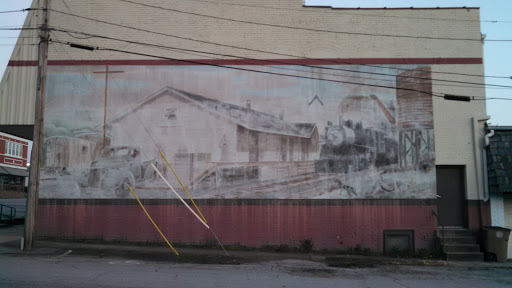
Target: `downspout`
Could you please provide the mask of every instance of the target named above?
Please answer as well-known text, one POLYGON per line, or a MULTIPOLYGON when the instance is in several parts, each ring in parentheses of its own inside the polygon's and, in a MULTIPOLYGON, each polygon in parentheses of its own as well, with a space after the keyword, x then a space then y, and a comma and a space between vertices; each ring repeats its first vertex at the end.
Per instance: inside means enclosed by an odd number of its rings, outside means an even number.
POLYGON ((483 156, 484 172, 483 170, 484 176, 484 202, 488 202, 490 195, 489 196, 488 180, 488 176, 487 149, 488 145, 489 147, 490 141, 490 137, 494 136, 495 132, 494 130, 491 130, 490 133, 486 134, 484 140, 485 138, 485 144, 483 150, 483 156))
POLYGON ((482 119, 478 119, 475 117, 472 118, 473 130, 473 139, 474 167, 477 187, 478 203, 479 222, 480 230, 483 225, 484 220, 483 222, 482 203, 480 201, 484 200, 485 196, 485 189, 486 188, 482 189, 484 185, 485 181, 481 181, 481 178, 485 178, 482 176, 485 174, 480 174, 478 168, 484 166, 479 162, 483 160, 482 158, 479 158, 477 154, 484 149, 480 150, 481 142, 478 137, 479 131, 478 127, 480 121, 485 121, 489 120, 489 116, 485 117, 487 118, 482 119))

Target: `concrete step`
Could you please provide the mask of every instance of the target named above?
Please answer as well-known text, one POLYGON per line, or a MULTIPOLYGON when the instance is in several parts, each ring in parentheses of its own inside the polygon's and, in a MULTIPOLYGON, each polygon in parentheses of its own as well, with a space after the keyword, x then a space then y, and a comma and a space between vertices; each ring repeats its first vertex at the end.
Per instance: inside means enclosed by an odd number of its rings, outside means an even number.
POLYGON ((469 237, 473 236, 473 234, 471 230, 465 229, 460 228, 462 229, 444 228, 446 229, 441 229, 437 230, 438 236, 438 237, 442 238, 449 237, 469 237))
POLYGON ((476 244, 445 244, 443 247, 443 252, 447 253, 450 252, 480 252, 480 245, 476 244))
POLYGON ((450 244, 476 244, 476 238, 474 237, 444 237, 440 240, 443 245, 450 244))
POLYGON ((476 261, 483 262, 484 260, 484 254, 480 252, 447 252, 446 255, 446 260, 449 261, 476 261))

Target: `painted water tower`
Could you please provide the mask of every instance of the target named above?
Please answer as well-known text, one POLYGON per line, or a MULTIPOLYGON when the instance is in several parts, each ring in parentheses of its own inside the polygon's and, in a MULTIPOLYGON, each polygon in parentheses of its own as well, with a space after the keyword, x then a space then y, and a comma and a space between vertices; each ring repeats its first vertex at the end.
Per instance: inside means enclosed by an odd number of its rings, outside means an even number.
POLYGON ((434 163, 433 112, 431 69, 430 67, 422 67, 414 69, 398 74, 396 79, 397 95, 397 123, 399 130, 399 159, 400 167, 412 167, 415 169, 430 168, 434 163))

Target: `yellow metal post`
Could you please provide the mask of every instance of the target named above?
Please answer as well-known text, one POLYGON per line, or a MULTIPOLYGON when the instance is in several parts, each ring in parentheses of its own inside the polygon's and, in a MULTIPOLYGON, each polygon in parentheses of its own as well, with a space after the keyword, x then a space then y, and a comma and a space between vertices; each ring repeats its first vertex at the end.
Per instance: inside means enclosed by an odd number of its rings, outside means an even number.
POLYGON ((162 152, 163 151, 159 151, 161 155, 167 164, 174 174, 177 179, 188 196, 194 206, 204 221, 206 224, 207 222, 205 218, 198 207, 197 206, 189 193, 179 178, 177 174, 172 167, 162 152))
POLYGON ((175 254, 179 256, 178 252, 176 251, 166 238, 158 227, 152 219, 137 196, 136 195, 130 186, 127 184, 128 187, 131 192, 136 199, 139 204, 149 219, 153 224, 157 230, 164 239, 169 246, 174 252, 175 254))

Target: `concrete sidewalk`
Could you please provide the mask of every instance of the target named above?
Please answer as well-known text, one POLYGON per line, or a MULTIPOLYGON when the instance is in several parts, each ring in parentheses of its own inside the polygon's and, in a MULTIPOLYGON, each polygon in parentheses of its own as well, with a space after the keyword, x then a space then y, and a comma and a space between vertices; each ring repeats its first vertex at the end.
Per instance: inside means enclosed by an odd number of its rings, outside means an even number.
POLYGON ((160 262, 210 264, 240 264, 293 259, 320 262, 332 267, 351 268, 369 268, 388 265, 431 266, 449 266, 488 269, 512 269, 512 262, 503 263, 489 262, 469 262, 447 261, 435 259, 401 258, 394 258, 383 256, 339 255, 332 253, 322 253, 316 252, 307 254, 295 252, 270 252, 258 250, 243 250, 227 249, 228 255, 221 249, 189 247, 175 247, 180 255, 178 257, 165 243, 159 244, 138 245, 107 243, 100 244, 71 241, 36 241, 33 251, 20 251, 20 245, 24 230, 24 225, 17 225, 0 229, 0 254, 15 254, 27 256, 57 256, 61 255, 78 256, 89 256, 101 258, 116 257, 133 260, 160 262))
POLYGON ((14 242, 18 242, 18 246, 21 242, 21 239, 24 235, 24 225, 10 225, 12 226, 0 227, 0 246, 2 246, 8 243, 10 247, 11 246, 12 246, 14 242))

